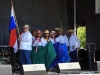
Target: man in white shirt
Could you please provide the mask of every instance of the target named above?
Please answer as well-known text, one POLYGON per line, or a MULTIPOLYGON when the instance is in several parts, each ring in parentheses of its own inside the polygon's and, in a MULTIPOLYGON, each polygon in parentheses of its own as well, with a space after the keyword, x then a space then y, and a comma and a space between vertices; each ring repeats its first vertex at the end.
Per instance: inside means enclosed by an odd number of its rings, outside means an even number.
POLYGON ((76 35, 74 35, 74 31, 75 30, 71 29, 69 30, 68 31, 68 32, 70 36, 69 40, 70 52, 71 62, 77 62, 78 61, 77 58, 77 51, 80 46, 80 42, 76 35))
POLYGON ((60 28, 55 28, 56 36, 56 42, 60 42, 62 44, 66 44, 67 48, 69 45, 69 44, 67 36, 63 34, 60 28))
POLYGON ((21 34, 19 39, 20 41, 20 47, 19 45, 20 53, 20 60, 22 64, 31 64, 30 51, 31 53, 32 47, 32 36, 30 32, 29 31, 29 27, 30 29, 29 25, 24 25, 23 29, 23 33, 21 34))

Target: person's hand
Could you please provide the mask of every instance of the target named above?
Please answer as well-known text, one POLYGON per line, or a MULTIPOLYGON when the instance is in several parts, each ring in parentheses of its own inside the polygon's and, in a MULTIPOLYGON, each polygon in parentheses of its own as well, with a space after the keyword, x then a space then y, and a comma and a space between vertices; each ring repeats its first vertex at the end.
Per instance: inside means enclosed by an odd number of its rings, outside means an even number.
POLYGON ((22 41, 22 38, 20 37, 19 36, 18 41, 22 41))
POLYGON ((79 48, 76 48, 76 50, 79 50, 79 48))
POLYGON ((75 49, 75 45, 72 45, 72 49, 75 49))
POLYGON ((22 38, 20 38, 20 41, 22 41, 22 38))

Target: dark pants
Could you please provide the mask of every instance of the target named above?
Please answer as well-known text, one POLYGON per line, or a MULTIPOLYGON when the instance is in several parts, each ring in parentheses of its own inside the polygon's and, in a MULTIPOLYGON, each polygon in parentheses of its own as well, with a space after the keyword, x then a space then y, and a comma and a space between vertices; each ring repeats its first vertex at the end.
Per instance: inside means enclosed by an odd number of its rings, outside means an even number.
POLYGON ((70 53, 71 62, 78 62, 77 51, 78 50, 75 50, 71 52, 70 53))
POLYGON ((22 64, 31 64, 30 52, 32 51, 26 50, 20 50, 20 60, 22 64))

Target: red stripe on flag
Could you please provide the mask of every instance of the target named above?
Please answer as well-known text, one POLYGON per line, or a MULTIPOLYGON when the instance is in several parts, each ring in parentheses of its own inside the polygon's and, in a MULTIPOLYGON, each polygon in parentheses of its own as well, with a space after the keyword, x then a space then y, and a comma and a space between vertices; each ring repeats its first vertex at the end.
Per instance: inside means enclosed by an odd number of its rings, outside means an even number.
POLYGON ((13 47, 15 43, 17 38, 16 33, 16 28, 12 29, 10 32, 10 36, 9 45, 13 47))

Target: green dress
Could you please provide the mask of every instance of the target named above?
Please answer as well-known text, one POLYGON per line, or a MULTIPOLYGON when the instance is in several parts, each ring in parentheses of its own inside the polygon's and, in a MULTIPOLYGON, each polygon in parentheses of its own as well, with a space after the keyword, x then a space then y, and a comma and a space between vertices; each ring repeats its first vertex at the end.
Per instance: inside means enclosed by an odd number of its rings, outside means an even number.
POLYGON ((56 57, 56 53, 52 44, 51 41, 47 43, 45 47, 41 46, 40 47, 39 45, 36 53, 36 46, 34 46, 33 45, 31 54, 32 64, 45 64, 46 69, 48 70, 50 66, 50 65, 55 58, 56 57))

